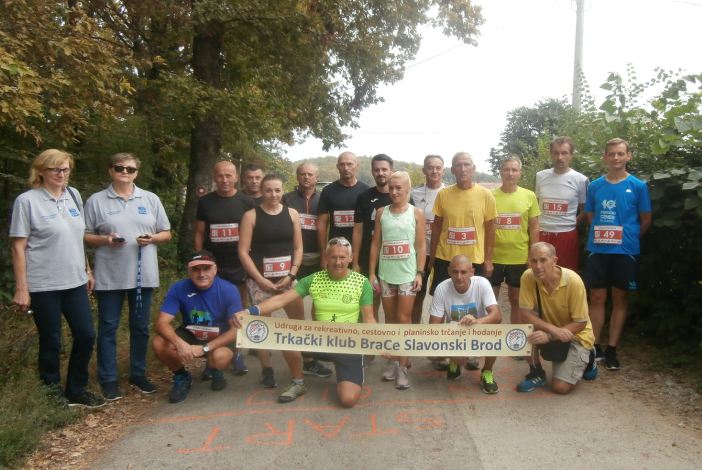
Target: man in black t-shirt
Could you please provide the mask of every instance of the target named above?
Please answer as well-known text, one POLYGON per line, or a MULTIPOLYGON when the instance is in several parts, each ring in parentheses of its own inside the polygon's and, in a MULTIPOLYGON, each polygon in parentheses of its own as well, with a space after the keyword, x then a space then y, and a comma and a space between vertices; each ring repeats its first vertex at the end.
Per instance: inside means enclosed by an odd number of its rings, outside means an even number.
MULTIPOLYGON (((238 255, 239 223, 245 212, 255 206, 255 202, 248 196, 237 191, 236 186, 238 179, 236 167, 231 161, 220 161, 213 167, 213 176, 217 190, 199 198, 197 210, 194 240, 194 250, 198 252, 204 249, 210 251, 218 262, 218 276, 238 286, 242 301, 246 300, 245 277, 245 271, 241 265, 238 255)), ((235 374, 242 375, 248 372, 242 356, 237 353, 233 365, 235 374)), ((202 378, 208 378, 207 370, 202 378)))
MULTIPOLYGON (((352 152, 343 152, 338 158, 336 166, 340 176, 338 181, 331 183, 322 190, 317 210, 318 217, 317 224, 317 234, 320 246, 326 246, 328 240, 337 237, 343 237, 351 241, 353 237, 354 213, 358 195, 368 189, 368 185, 355 178, 358 165, 356 157, 352 152)), ((326 268, 327 263, 325 254, 323 251, 320 265, 322 269, 326 268)))
POLYGON ((319 243, 317 235, 317 209, 321 193, 315 191, 319 173, 317 166, 308 162, 299 165, 296 170, 298 185, 293 191, 285 194, 283 200, 286 205, 297 210, 299 214, 303 243, 303 261, 296 275, 300 279, 318 271, 321 257, 319 243))

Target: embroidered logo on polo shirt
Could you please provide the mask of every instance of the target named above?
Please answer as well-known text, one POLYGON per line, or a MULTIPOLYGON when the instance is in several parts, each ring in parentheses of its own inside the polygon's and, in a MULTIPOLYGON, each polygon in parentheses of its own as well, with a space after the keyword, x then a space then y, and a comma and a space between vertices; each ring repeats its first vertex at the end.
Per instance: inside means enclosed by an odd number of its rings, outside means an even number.
POLYGON ((147 213, 146 208, 143 206, 138 206, 138 213, 141 215, 146 215, 147 213))
POLYGON ((75 208, 69 208, 69 212, 72 217, 79 217, 79 213, 77 209, 75 208))

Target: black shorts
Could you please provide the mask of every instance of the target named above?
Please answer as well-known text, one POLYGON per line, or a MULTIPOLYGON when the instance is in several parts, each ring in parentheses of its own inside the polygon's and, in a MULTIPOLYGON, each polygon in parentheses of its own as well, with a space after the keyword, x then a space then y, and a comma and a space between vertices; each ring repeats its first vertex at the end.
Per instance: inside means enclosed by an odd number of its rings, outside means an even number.
POLYGON ((175 333, 182 339, 191 345, 206 345, 207 341, 200 340, 195 337, 194 334, 183 325, 175 329, 175 333))
POLYGON ((240 286, 244 284, 247 276, 246 270, 242 267, 236 268, 218 268, 217 275, 221 278, 227 281, 232 283, 237 286, 240 286))
POLYGON ((524 264, 516 265, 498 264, 494 264, 493 275, 488 279, 493 287, 499 287, 503 281, 507 283, 508 286, 515 288, 520 288, 520 280, 521 276, 528 267, 524 264))
POLYGON ((363 355, 349 354, 319 353, 314 353, 309 355, 321 361, 333 362, 335 367, 337 382, 347 381, 362 386, 364 381, 363 355))
POLYGON ((638 289, 637 280, 639 261, 639 257, 633 255, 590 253, 587 259, 585 273, 585 280, 587 287, 596 289, 612 287, 627 291, 635 291, 638 289))
MULTIPOLYGON (((451 261, 435 258, 433 269, 433 281, 429 292, 433 297, 436 287, 443 281, 450 278, 448 270, 451 261)), ((472 265, 474 269, 474 275, 483 276, 484 270, 484 263, 479 264, 473 263, 472 265)))

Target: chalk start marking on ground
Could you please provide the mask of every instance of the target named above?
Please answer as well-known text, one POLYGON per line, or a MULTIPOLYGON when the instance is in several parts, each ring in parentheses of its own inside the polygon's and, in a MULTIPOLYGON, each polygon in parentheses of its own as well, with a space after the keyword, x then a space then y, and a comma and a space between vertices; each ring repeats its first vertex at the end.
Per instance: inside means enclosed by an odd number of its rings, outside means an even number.
POLYGON ((263 433, 250 435, 245 438, 245 442, 251 444, 270 446, 289 446, 293 443, 296 420, 288 420, 285 430, 277 430, 272 423, 263 423, 269 431, 268 433, 263 433), (282 436, 282 440, 278 438, 282 436))
POLYGON ((177 450, 177 453, 184 454, 198 453, 211 452, 215 452, 230 448, 227 446, 221 446, 211 447, 211 445, 219 433, 221 428, 217 427, 213 427, 205 442, 201 448, 191 449, 181 449, 177 450))
POLYGON ((304 419, 304 423, 306 424, 316 431, 322 436, 328 439, 335 439, 350 418, 350 416, 346 415, 336 424, 331 425, 318 423, 308 419, 304 419))

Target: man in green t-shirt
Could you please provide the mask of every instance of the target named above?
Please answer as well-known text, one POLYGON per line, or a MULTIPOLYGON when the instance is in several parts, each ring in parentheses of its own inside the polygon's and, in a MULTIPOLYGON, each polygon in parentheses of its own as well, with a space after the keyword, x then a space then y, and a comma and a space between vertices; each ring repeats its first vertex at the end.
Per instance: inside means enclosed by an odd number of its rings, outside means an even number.
MULTIPOLYGON (((349 269, 352 258, 352 250, 349 241, 343 237, 337 237, 329 240, 325 249, 326 269, 310 275, 300 280, 293 288, 283 293, 265 300, 254 307, 250 307, 249 313, 264 315, 283 307, 296 299, 311 296, 314 307, 314 320, 341 323, 358 323, 361 318, 364 323, 376 323, 373 313, 373 293, 371 285, 366 277, 349 269)), ((316 354, 317 359, 332 361, 335 366, 337 377, 337 393, 342 406, 353 407, 359 400, 363 383, 363 356, 351 354, 316 354)), ((302 380, 294 379, 292 384, 279 397, 279 402, 289 402, 306 393, 307 389, 302 380)))

